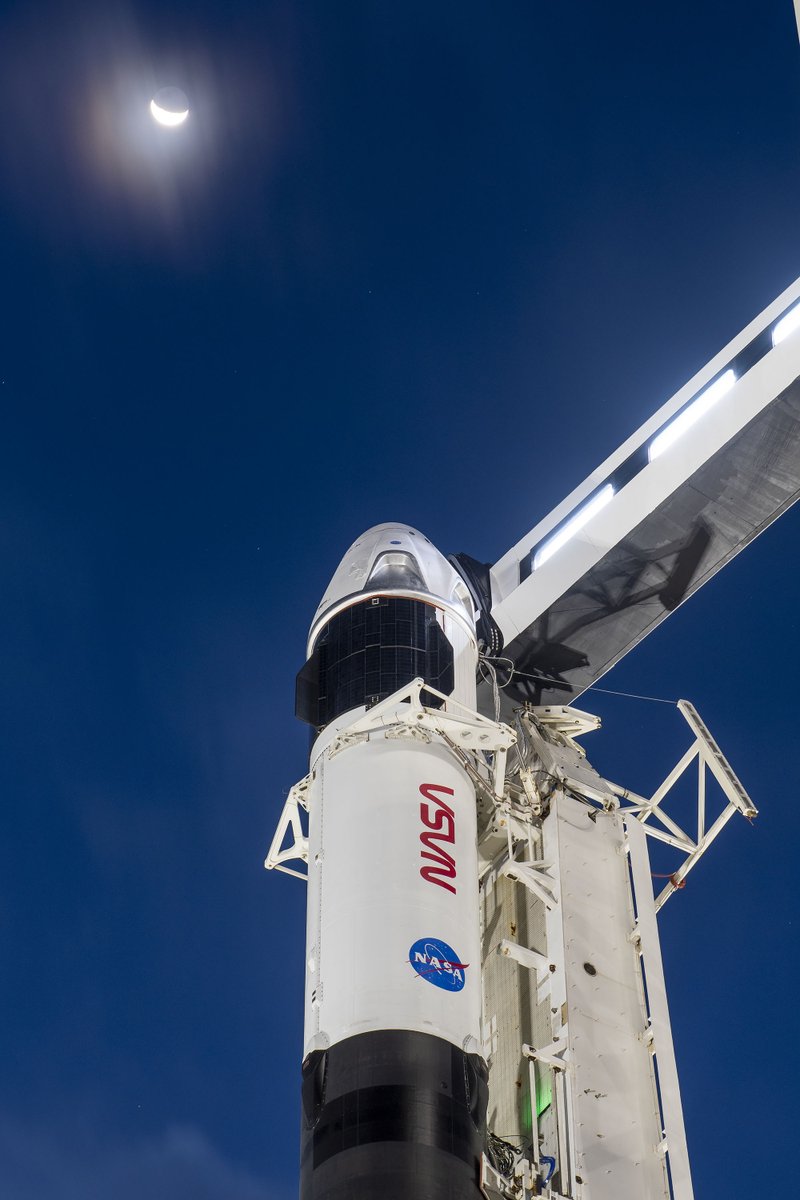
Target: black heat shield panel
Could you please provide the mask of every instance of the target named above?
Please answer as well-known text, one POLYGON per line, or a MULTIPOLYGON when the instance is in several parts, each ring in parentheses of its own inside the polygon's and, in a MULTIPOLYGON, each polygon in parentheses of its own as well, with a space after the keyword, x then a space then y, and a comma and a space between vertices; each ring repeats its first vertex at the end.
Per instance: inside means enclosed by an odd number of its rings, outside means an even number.
MULTIPOLYGON (((800 497, 800 383, 798 379, 707 462, 501 652, 514 661, 517 673, 503 693, 505 717, 522 700, 541 705, 570 703, 633 648, 663 620, 800 497)), ((494 711, 489 686, 481 683, 479 704, 484 712, 494 711)))
MULTIPOLYGON (((384 594, 354 604, 334 616, 321 630, 311 657, 298 674, 296 690, 296 716, 317 728, 322 728, 341 714, 363 706, 370 707, 420 677, 438 691, 448 696, 454 688, 454 651, 438 621, 435 607, 421 600, 384 594)), ((430 707, 440 707, 443 701, 424 691, 421 700, 430 707)))

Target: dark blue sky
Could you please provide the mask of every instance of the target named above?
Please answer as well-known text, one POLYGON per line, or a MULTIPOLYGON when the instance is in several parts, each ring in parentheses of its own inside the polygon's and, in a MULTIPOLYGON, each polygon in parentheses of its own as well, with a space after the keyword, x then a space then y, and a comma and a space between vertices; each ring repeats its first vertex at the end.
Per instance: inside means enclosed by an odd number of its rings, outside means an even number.
MULTIPOLYGON (((313 611, 340 556, 363 527, 394 518, 420 527, 444 550, 495 560, 800 272, 800 51, 791 0, 579 3, 194 2, 0 5, 0 277, 2 281, 0 493, 3 750, 0 762, 0 1194, 12 1200, 283 1200, 296 1192, 304 891, 297 881, 265 875, 261 864, 286 791, 306 771, 307 733, 293 718, 294 682, 313 611), (159 83, 180 84, 193 102, 192 120, 178 136, 154 129, 140 107, 159 83)), ((773 1180, 771 1162, 797 1139, 797 862, 798 512, 790 512, 603 681, 610 688, 694 701, 763 812, 754 829, 735 821, 662 914, 664 949, 697 1195, 712 1200, 773 1180)), ((605 720, 586 748, 601 771, 641 792, 655 785, 688 743, 670 708, 590 693, 581 702, 605 720)))

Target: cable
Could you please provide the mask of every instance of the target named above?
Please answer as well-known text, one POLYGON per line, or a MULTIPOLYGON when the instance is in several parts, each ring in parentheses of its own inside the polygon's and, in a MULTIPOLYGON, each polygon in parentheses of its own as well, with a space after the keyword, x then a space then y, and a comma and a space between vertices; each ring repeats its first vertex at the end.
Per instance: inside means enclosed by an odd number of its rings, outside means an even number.
POLYGON ((685 878, 678 878, 678 871, 671 873, 663 873, 651 872, 651 877, 659 879, 668 879, 676 890, 681 890, 685 888, 686 884, 685 878))
POLYGON ((555 1158, 547 1155, 541 1155, 539 1160, 543 1163, 548 1163, 549 1169, 547 1176, 543 1178, 543 1183, 546 1185, 550 1180, 555 1172, 556 1162, 555 1158))
POLYGON ((597 687, 596 685, 589 685, 584 691, 595 690, 605 694, 665 704, 676 707, 679 701, 670 699, 654 697, 597 687))
POLYGON ((664 700, 663 696, 641 696, 635 691, 614 691, 609 688, 597 688, 596 684, 590 683, 588 687, 583 690, 588 691, 602 691, 605 696, 625 696, 629 700, 648 700, 652 703, 657 704, 668 704, 673 708, 678 708, 678 701, 674 700, 664 700))
MULTIPOLYGON (((509 677, 504 684, 499 685, 501 689, 507 687, 515 677, 526 678, 536 682, 557 684, 563 686, 569 686, 565 680, 543 675, 537 675, 517 670, 511 659, 483 655, 481 661, 490 667, 490 662, 506 664, 509 671, 509 677)), ((603 688, 595 684, 589 684, 581 691, 588 691, 593 690, 602 693, 622 697, 677 706, 679 701, 603 688)))
POLYGON ((479 669, 484 680, 491 683, 493 692, 495 716, 495 722, 499 724, 500 718, 500 711, 501 707, 496 668, 487 658, 481 657, 479 660, 479 669), (485 671, 489 671, 489 677, 488 681, 485 671))
POLYGON ((512 1144, 488 1130, 486 1148, 487 1156, 492 1164, 499 1173, 509 1179, 512 1177, 516 1160, 522 1152, 512 1144))

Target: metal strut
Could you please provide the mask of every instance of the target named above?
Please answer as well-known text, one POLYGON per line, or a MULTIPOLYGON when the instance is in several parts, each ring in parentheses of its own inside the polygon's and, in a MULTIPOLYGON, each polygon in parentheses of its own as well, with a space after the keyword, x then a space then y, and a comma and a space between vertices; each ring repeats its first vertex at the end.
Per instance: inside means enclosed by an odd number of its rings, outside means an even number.
POLYGON ((490 1062, 489 1127, 520 1151, 505 1173, 486 1158, 484 1188, 492 1200, 525 1200, 534 1194, 556 1200, 692 1200, 693 1193, 660 948, 656 915, 736 810, 752 820, 756 808, 693 705, 681 700, 678 707, 695 737, 688 751, 648 799, 601 778, 574 739, 600 726, 598 718, 561 706, 526 708, 519 714, 521 744, 504 794, 483 834, 482 910, 485 1049, 490 1062), (673 788, 696 760, 698 764, 697 832, 690 835, 664 808, 673 788), (684 861, 655 898, 647 844, 650 836, 683 853, 684 861), (712 817, 707 775, 718 783, 725 804, 712 817))

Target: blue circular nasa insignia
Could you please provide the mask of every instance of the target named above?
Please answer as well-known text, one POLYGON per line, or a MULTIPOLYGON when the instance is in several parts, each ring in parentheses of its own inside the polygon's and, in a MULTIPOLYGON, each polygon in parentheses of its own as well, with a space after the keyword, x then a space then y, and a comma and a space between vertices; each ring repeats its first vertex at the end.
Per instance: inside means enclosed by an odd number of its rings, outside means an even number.
POLYGON ((452 947, 440 939, 430 938, 422 938, 412 945, 409 952, 409 961, 419 977, 440 988, 452 992, 459 992, 465 985, 465 973, 469 964, 463 963, 452 947))

